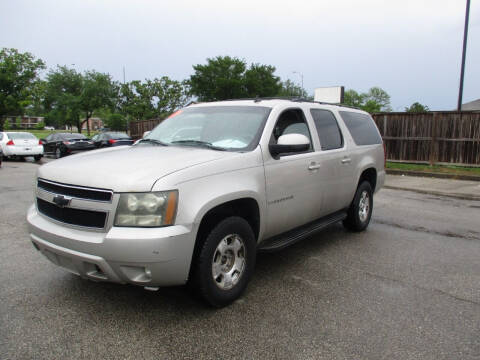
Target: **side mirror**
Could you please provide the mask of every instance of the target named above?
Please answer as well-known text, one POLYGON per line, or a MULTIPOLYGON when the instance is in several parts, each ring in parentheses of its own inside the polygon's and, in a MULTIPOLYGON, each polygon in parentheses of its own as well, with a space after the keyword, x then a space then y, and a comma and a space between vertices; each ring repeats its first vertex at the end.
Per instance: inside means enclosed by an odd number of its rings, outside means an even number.
POLYGON ((150 131, 145 131, 143 134, 142 138, 144 138, 150 134, 152 132, 150 131))
POLYGON ((277 157, 282 154, 292 153, 296 153, 306 151, 310 148, 310 141, 305 135, 299 134, 287 134, 279 137, 277 143, 278 144, 269 144, 269 151, 273 157, 277 157))

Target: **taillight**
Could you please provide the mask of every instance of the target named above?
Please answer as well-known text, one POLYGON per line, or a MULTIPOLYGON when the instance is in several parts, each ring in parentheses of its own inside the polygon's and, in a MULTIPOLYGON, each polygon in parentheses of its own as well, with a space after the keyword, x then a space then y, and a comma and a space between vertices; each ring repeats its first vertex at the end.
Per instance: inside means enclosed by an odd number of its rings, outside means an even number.
POLYGON ((14 140, 9 140, 6 145, 12 146, 15 145, 13 141, 14 140))
POLYGON ((67 141, 63 141, 63 144, 68 145, 74 144, 72 143, 74 142, 67 141))
POLYGON ((114 139, 110 139, 107 141, 111 144, 113 144, 117 142, 118 141, 114 139))
POLYGON ((43 145, 43 144, 42 140, 39 140, 38 145, 43 145))

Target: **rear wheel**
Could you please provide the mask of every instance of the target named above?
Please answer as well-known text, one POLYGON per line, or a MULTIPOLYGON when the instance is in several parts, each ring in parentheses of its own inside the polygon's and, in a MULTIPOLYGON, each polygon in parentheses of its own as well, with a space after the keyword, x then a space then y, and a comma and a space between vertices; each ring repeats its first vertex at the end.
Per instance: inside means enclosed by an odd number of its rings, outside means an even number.
POLYGON ((368 226, 371 218, 373 207, 373 192, 370 183, 364 180, 358 187, 353 200, 348 211, 348 217, 343 221, 343 225, 348 229, 357 232, 365 230, 368 226))
POLYGON ((201 298, 214 307, 222 307, 231 303, 243 293, 253 272, 256 256, 256 246, 254 233, 247 221, 242 218, 233 216, 225 219, 213 228, 207 236, 197 257, 194 262, 192 271, 191 284, 201 298))

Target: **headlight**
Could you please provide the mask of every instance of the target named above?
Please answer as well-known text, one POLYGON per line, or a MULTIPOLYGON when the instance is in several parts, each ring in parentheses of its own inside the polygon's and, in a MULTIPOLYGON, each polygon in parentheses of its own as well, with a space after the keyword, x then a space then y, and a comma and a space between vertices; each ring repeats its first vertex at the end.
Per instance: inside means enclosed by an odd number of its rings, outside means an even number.
POLYGON ((178 193, 175 189, 175 191, 141 193, 122 193, 118 204, 114 224, 114 226, 133 227, 158 227, 172 225, 174 224, 176 214, 178 197, 178 193))

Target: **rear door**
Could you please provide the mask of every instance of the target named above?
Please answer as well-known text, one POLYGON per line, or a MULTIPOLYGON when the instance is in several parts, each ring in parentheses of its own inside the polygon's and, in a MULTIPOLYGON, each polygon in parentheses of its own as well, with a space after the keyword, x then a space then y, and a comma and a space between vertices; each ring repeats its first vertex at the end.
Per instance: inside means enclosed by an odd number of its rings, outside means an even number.
POLYGON ((351 203, 356 186, 355 181, 355 168, 353 162, 351 150, 345 140, 337 119, 335 115, 332 111, 325 109, 313 108, 309 110, 314 123, 317 136, 320 143, 320 149, 317 149, 315 161, 320 165, 318 181, 322 182, 323 200, 320 216, 324 216, 345 208, 351 203))

